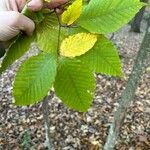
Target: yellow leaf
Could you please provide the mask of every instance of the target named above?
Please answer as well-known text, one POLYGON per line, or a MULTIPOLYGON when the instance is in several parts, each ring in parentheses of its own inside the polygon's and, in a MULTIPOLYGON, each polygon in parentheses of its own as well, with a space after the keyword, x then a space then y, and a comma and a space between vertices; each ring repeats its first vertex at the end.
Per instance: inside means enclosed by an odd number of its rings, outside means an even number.
POLYGON ((97 35, 89 33, 80 33, 76 34, 72 36, 70 36, 62 41, 60 48, 60 55, 67 57, 74 57, 79 56, 85 53, 91 49, 95 44, 97 40, 97 35))
POLYGON ((70 25, 76 21, 80 16, 82 8, 82 0, 76 0, 73 4, 72 2, 72 6, 71 4, 67 9, 62 15, 62 23, 64 23, 68 25, 70 25))
POLYGON ((43 0, 46 2, 50 2, 52 0, 43 0))

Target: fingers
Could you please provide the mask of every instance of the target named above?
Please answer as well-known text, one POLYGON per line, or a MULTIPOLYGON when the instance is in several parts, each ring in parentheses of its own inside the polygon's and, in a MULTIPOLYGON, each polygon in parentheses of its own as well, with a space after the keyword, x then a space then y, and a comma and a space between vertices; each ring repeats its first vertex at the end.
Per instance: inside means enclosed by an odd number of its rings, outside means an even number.
MULTIPOLYGON (((8 11, 17 11, 21 12, 21 11, 23 8, 27 3, 27 1, 25 0, 6 0, 6 6, 8 11)), ((32 10, 32 11, 36 11, 40 10, 43 6, 43 0, 32 0, 32 1, 28 3, 28 8, 32 10)))
MULTIPOLYGON (((32 1, 28 3, 28 8, 32 10, 33 11, 40 11, 38 10, 42 9, 43 5, 43 0, 32 0, 32 1)), ((69 1, 70 0, 53 0, 49 3, 45 3, 45 6, 51 9, 55 8, 69 1)))
POLYGON ((47 7, 51 9, 58 7, 63 4, 69 1, 70 0, 52 0, 51 2, 46 4, 47 7))
POLYGON ((6 2, 5 0, 0 0, 0 11, 7 11, 6 2))
POLYGON ((10 26, 5 26, 1 24, 0 25, 0 41, 4 42, 9 40, 17 35, 19 32, 18 30, 8 27, 10 26), (3 28, 4 27, 6 28, 3 28))
POLYGON ((15 15, 14 19, 10 25, 11 26, 17 28, 22 31, 23 31, 28 35, 32 35, 33 32, 35 28, 35 25, 33 21, 27 17, 17 12, 11 12, 14 13, 14 17, 15 15))
MULTIPOLYGON (((6 6, 8 11, 17 11, 21 12, 21 11, 25 5, 26 4, 26 0, 5 0, 6 6)), ((40 11, 38 10, 42 9, 43 5, 43 0, 33 0, 31 1, 27 4, 29 9, 33 11, 40 11)), ((70 0, 53 0, 49 3, 45 3, 46 7, 50 8, 51 9, 58 7, 63 4, 69 1, 70 0)), ((0 0, 2 1, 4 0, 0 0)))
POLYGON ((5 12, 1 12, 0 17, 1 22, 2 20, 2 27, 0 28, 4 28, 5 32, 7 28, 6 36, 7 34, 7 39, 10 38, 10 39, 15 36, 20 32, 20 30, 25 32, 28 35, 32 35, 33 32, 35 28, 35 25, 33 21, 20 13, 15 11, 9 11, 5 12))
POLYGON ((26 0, 5 0, 6 6, 7 7, 7 11, 17 11, 21 12, 21 11, 25 5, 26 4, 26 0))
POLYGON ((41 9, 42 9, 43 5, 43 1, 41 0, 31 0, 33 1, 29 2, 27 6, 29 6, 27 7, 33 11, 37 11, 41 9))
MULTIPOLYGON (((40 11, 38 10, 42 9, 43 5, 43 0, 33 0, 31 1, 27 4, 26 0, 16 0, 17 2, 18 8, 19 6, 19 10, 21 13, 21 11, 25 5, 26 3, 28 7, 28 8, 33 11, 40 11)), ((9 0, 9 1, 10 1, 11 0, 9 0)))
POLYGON ((6 0, 6 6, 8 11, 18 11, 18 7, 17 2, 16 0, 6 0))
POLYGON ((19 12, 21 12, 24 7, 26 3, 26 0, 16 0, 16 1, 18 8, 19 12))

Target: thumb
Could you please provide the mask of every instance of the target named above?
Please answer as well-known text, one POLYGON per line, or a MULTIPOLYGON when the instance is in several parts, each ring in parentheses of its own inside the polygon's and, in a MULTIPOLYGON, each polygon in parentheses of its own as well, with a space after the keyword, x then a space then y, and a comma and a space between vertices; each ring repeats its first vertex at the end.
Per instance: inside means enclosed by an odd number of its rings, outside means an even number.
POLYGON ((6 41, 16 36, 20 31, 20 30, 25 32, 26 34, 31 35, 33 33, 35 26, 34 22, 30 19, 23 15, 18 12, 12 11, 2 11, 4 12, 0 12, 0 21, 1 19, 0 28, 0 40, 2 41, 6 41))
POLYGON ((17 14, 16 18, 17 16, 16 21, 17 22, 13 22, 15 23, 14 26, 15 27, 16 26, 19 30, 23 31, 28 35, 32 35, 33 32, 35 28, 35 25, 33 21, 27 17, 22 14, 18 13, 17 14))
POLYGON ((28 35, 32 35, 33 32, 35 28, 35 25, 33 21, 27 17, 20 13, 19 12, 11 11, 12 12, 8 12, 10 13, 9 17, 11 17, 10 20, 12 20, 8 23, 10 23, 10 27, 17 28, 19 30, 23 31, 28 35))

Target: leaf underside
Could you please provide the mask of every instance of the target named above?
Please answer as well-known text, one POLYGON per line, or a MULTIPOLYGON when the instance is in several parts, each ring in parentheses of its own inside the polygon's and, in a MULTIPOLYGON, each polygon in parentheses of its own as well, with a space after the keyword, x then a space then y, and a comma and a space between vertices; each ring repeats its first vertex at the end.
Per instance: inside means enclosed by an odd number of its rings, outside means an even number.
POLYGON ((26 53, 29 49, 32 42, 34 38, 34 36, 30 37, 29 37, 25 35, 20 35, 14 44, 12 44, 12 45, 7 52, 5 57, 1 65, 0 72, 0 74, 4 71, 12 64, 18 59, 25 54, 25 51, 26 53))

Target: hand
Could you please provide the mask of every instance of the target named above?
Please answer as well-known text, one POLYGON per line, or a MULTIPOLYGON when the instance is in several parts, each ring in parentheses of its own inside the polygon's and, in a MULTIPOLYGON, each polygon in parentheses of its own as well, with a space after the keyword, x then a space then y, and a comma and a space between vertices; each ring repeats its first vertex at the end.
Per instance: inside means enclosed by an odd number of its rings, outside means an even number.
MULTIPOLYGON (((20 13, 26 3, 26 0, 0 0, 0 41, 7 41, 16 36, 20 31, 24 31, 27 35, 32 35, 33 31, 34 31, 35 25, 33 21, 20 13)), ((43 1, 41 0, 33 0, 27 4, 28 8, 32 10, 32 11, 36 11, 40 10, 43 6, 43 1)), ((69 0, 53 0, 49 3, 45 3, 44 5, 49 8, 51 9, 59 6, 64 3, 68 1, 69 0)))
POLYGON ((33 0, 28 4, 28 8, 29 8, 34 11, 38 11, 44 4, 44 7, 51 9, 52 9, 56 8, 65 3, 69 1, 70 0, 51 0, 51 2, 50 3, 46 2, 43 3, 45 4, 41 3, 40 5, 40 2, 38 6, 38 0, 33 0))

